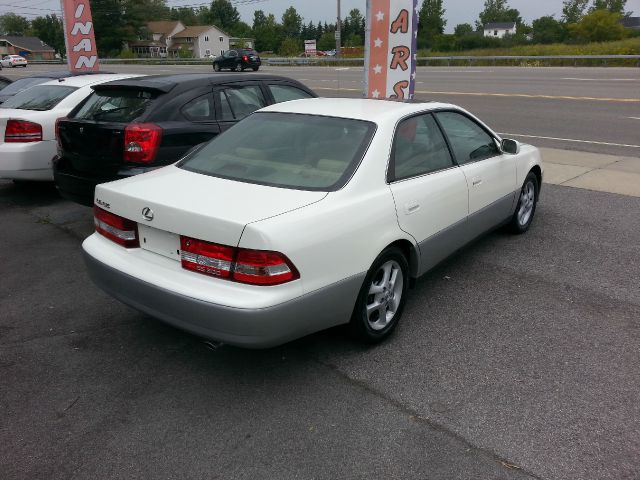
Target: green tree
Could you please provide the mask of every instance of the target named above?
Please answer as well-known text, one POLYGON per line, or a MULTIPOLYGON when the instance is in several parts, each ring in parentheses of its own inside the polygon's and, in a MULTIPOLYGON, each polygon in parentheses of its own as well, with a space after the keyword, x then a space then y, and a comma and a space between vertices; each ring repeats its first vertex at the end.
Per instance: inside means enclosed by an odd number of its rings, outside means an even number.
POLYGON ((509 7, 507 0, 485 0, 484 9, 480 14, 476 26, 478 30, 482 30, 486 24, 500 22, 515 22, 519 27, 523 25, 522 19, 518 10, 509 7))
POLYGON ((627 0, 595 0, 594 4, 590 11, 593 12, 599 10, 606 10, 612 13, 623 15, 625 14, 625 9, 627 0))
POLYGON ((317 49, 323 51, 333 50, 336 44, 334 35, 334 31, 325 31, 321 36, 317 44, 317 49))
POLYGON ((297 56, 299 52, 300 52, 302 48, 300 44, 300 40, 295 38, 290 37, 286 37, 283 41, 280 47, 279 52, 280 55, 287 57, 297 56))
POLYGON ((297 12, 295 8, 291 6, 283 13, 282 18, 282 31, 284 36, 288 39, 295 39, 300 37, 300 35, 302 24, 302 18, 297 12))
POLYGON ((133 39, 130 31, 127 29, 122 1, 118 0, 92 0, 90 1, 95 32, 95 37, 99 55, 103 57, 115 56, 119 53, 125 41, 133 39))
POLYGON ((454 32, 455 37, 460 37, 471 34, 474 32, 473 26, 467 23, 463 23, 465 24, 459 24, 455 27, 454 32))
POLYGON ((620 21, 622 17, 619 13, 612 13, 606 10, 595 10, 582 18, 582 20, 576 24, 569 25, 569 31, 572 37, 576 40, 584 42, 602 42, 619 40, 626 37, 627 33, 625 27, 621 25, 620 21))
POLYGON ((154 20, 165 20, 170 18, 170 10, 166 5, 166 0, 122 0, 119 2, 122 6, 123 18, 125 24, 126 38, 123 40, 132 40, 139 37, 141 32, 145 30, 148 22, 154 20))
POLYGON ((552 16, 544 16, 533 21, 532 27, 533 31, 533 39, 534 43, 546 44, 562 42, 565 31, 562 24, 552 16))
POLYGON ((199 19, 197 13, 194 9, 186 7, 179 7, 175 8, 171 8, 170 15, 170 19, 173 20, 182 22, 185 25, 199 25, 199 19))
POLYGON ((62 18, 57 17, 55 13, 53 14, 35 18, 31 23, 31 27, 33 34, 53 48, 59 53, 64 54, 65 52, 65 45, 62 18))
POLYGON ((348 16, 344 19, 343 26, 342 37, 344 40, 344 45, 348 47, 354 47, 363 45, 364 43, 363 39, 365 34, 363 28, 364 22, 363 24, 364 17, 358 8, 351 10, 348 16))
POLYGON ((262 10, 256 10, 254 13, 253 28, 252 28, 256 43, 256 49, 259 51, 276 51, 280 45, 281 31, 280 26, 277 22, 273 13, 266 16, 262 10))
POLYGON ((575 23, 580 21, 584 14, 591 0, 566 0, 563 2, 562 17, 562 21, 568 24, 575 23))
POLYGON ((210 7, 207 24, 208 22, 224 30, 231 32, 240 21, 240 15, 238 11, 229 0, 213 0, 210 7))
POLYGON ((423 0, 421 9, 419 15, 419 28, 418 26, 419 43, 423 47, 433 47, 437 38, 443 34, 447 22, 444 18, 445 9, 443 7, 443 0, 423 0))
POLYGON ((28 19, 14 13, 8 13, 0 16, 0 33, 8 35, 25 35, 29 33, 30 27, 30 23, 28 19))

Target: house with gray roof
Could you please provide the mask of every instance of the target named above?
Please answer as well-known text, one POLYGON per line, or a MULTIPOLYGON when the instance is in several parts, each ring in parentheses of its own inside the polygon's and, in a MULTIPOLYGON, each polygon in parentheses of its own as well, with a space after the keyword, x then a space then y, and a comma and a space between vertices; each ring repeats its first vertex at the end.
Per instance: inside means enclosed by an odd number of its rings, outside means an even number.
POLYGON ((30 60, 55 60, 55 50, 37 37, 26 36, 0 35, 0 56, 11 55, 19 55, 30 60))

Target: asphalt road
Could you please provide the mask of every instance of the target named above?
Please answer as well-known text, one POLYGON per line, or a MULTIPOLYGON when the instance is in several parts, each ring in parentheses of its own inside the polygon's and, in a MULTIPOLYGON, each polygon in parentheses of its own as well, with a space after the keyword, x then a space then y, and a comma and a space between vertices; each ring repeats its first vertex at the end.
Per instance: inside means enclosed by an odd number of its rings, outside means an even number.
POLYGON ((462 479, 637 479, 640 471, 640 226, 640 199, 547 185, 531 231, 522 237, 499 232, 488 235, 419 281, 411 295, 400 328, 387 343, 370 349, 352 343, 336 328, 269 351, 248 351, 225 346, 210 351, 199 339, 141 315, 100 292, 88 279, 79 253, 80 240, 92 231, 91 210, 59 199, 50 185, 20 186, 0 181, 0 411, 0 470, 3 479, 71 479, 117 478, 333 479, 337 478, 462 479))
MULTIPOLYGON (((568 68, 564 67, 540 68, 485 67, 454 68, 446 67, 420 67, 417 78, 417 98, 458 104, 478 115, 499 132, 536 146, 640 157, 640 68, 568 68)), ((353 97, 361 95, 362 67, 265 67, 260 70, 293 77, 302 81, 323 96, 345 96, 353 97)), ((210 66, 168 65, 147 66, 137 65, 106 65, 107 71, 157 74, 211 71, 210 66)), ((4 69, 1 74, 14 78, 33 72, 64 68, 62 66, 34 65, 24 69, 4 69)))

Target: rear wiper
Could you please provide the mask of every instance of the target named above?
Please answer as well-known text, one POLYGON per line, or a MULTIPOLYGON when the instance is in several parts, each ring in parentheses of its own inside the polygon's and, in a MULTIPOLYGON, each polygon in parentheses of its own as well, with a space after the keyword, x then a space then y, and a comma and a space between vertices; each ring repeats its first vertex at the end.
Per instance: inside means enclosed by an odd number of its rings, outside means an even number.
MULTIPOLYGON (((97 112, 91 116, 94 120, 100 116, 108 114, 115 112, 133 108, 135 108, 131 106, 122 106, 124 107, 120 107, 104 111, 97 112)), ((140 110, 139 106, 136 110, 140 110)))

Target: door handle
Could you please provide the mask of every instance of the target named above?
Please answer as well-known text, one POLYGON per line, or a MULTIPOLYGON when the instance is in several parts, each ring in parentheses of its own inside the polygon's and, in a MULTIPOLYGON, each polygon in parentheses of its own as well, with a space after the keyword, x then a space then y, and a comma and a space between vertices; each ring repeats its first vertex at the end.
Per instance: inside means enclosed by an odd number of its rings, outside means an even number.
POLYGON ((472 181, 472 186, 478 186, 483 183, 481 178, 474 178, 472 181))
POLYGON ((416 202, 411 202, 413 203, 409 203, 405 204, 405 210, 408 215, 412 214, 416 212, 420 209, 420 204, 416 202))

